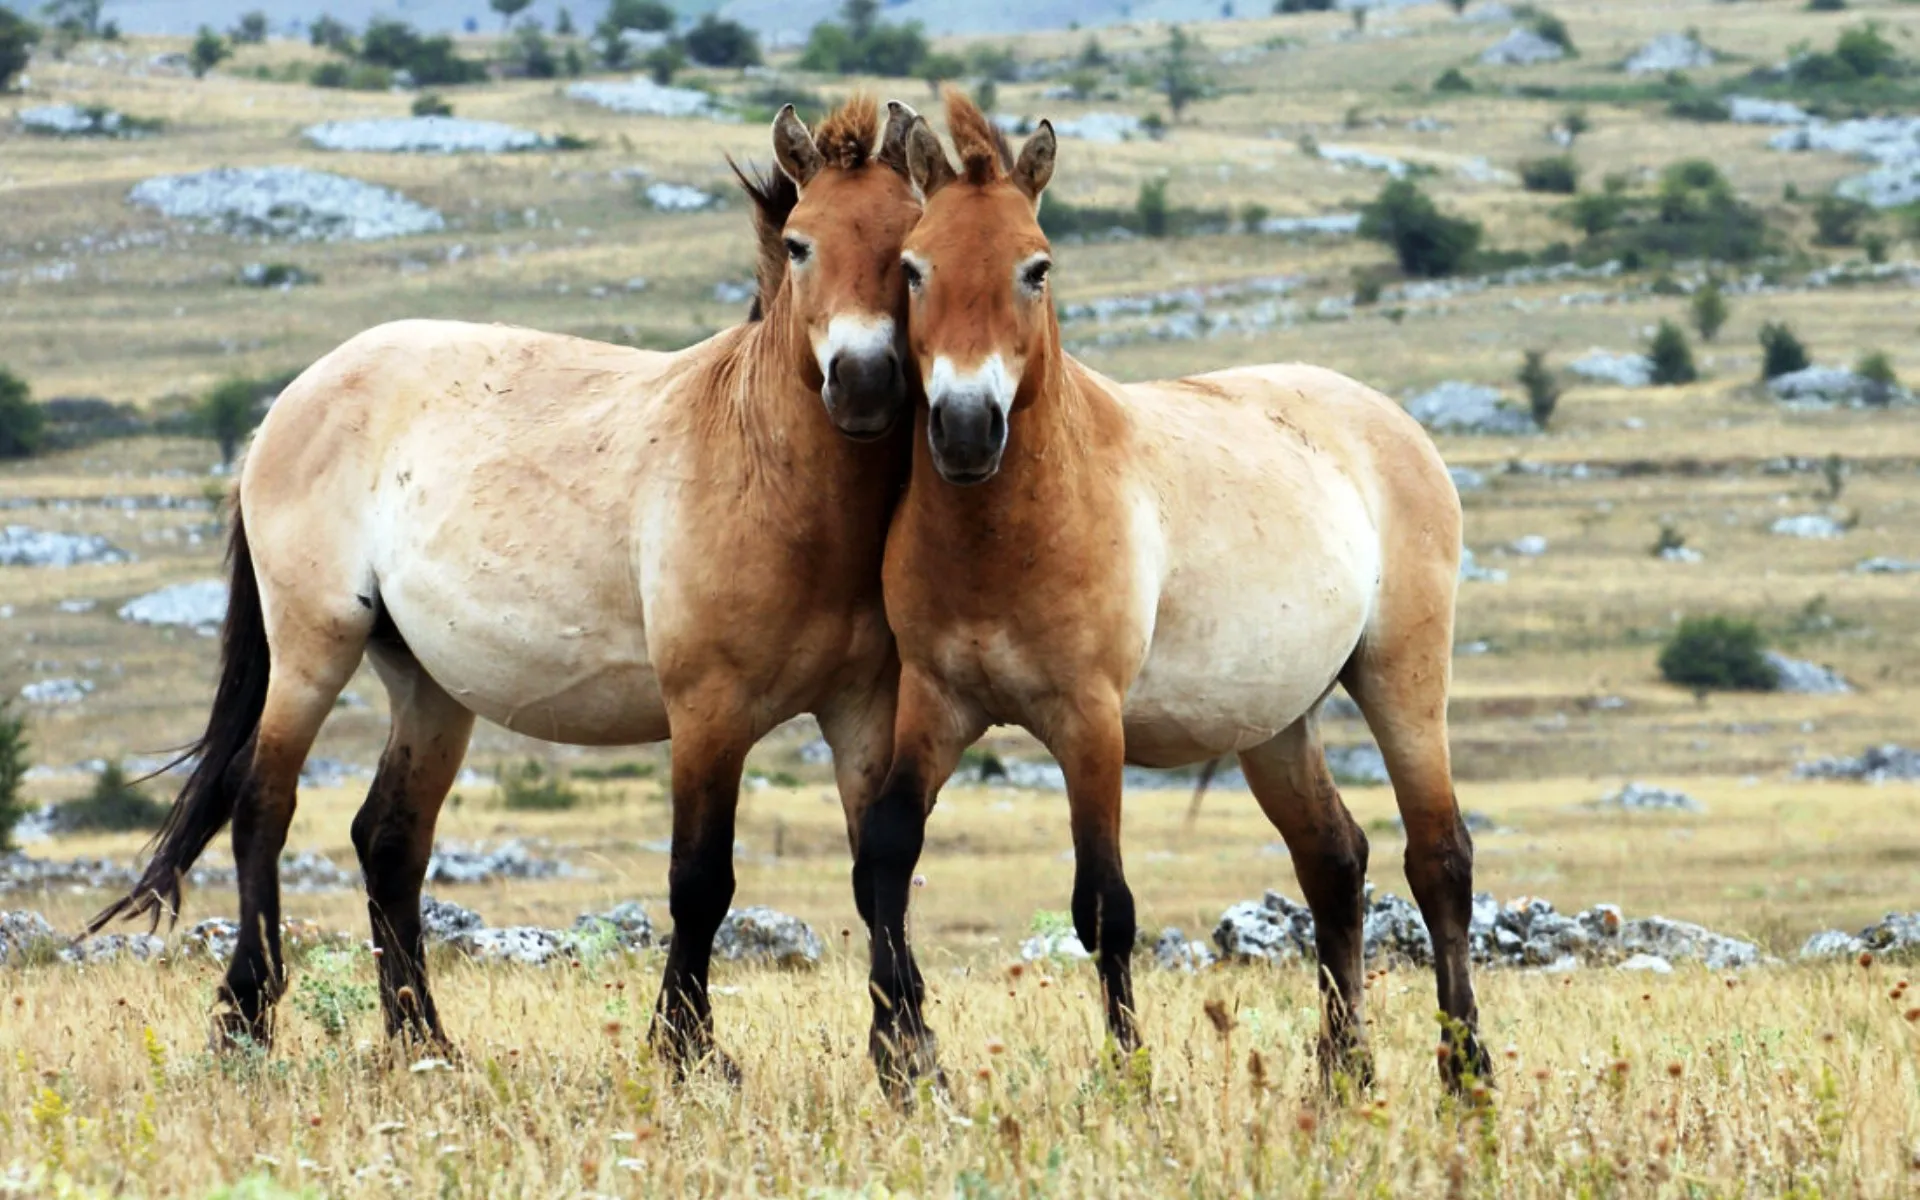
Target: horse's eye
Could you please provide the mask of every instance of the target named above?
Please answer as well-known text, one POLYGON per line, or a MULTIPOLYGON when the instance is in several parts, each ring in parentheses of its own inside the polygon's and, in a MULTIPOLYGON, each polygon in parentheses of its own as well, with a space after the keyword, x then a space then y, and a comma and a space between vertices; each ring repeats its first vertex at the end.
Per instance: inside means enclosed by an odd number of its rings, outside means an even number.
POLYGON ((783 241, 790 260, 793 264, 798 265, 805 263, 811 255, 811 246, 806 242, 796 238, 789 237, 783 241))
POLYGON ((902 260, 901 265, 902 273, 908 287, 912 290, 917 291, 923 286, 924 277, 919 267, 909 260, 902 260))
POLYGON ((1042 259, 1029 264, 1022 272, 1021 282, 1025 289, 1036 293, 1043 289, 1047 281, 1052 263, 1048 260, 1042 259))

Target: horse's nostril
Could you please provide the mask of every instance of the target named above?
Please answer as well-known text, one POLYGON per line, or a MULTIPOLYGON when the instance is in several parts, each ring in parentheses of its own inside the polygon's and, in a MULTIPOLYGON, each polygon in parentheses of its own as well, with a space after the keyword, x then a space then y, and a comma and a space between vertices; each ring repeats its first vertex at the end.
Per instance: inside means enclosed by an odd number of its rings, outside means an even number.
POLYGON ((937 442, 945 442, 945 425, 943 409, 935 405, 930 412, 930 432, 933 439, 937 442))
POLYGON ((836 354, 829 361, 827 375, 827 383, 836 389, 840 388, 840 374, 841 356, 836 354))
POLYGON ((989 444, 996 447, 1003 443, 1006 432, 1006 419, 998 406, 994 405, 989 408, 989 444))

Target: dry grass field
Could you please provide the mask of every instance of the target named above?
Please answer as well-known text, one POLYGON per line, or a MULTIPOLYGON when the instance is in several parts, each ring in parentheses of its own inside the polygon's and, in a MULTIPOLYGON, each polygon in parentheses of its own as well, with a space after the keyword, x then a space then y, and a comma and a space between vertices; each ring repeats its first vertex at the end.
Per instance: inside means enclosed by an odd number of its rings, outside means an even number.
MULTIPOLYGON (((311 1004, 373 983, 365 951, 303 958, 270 1056, 209 1056, 204 1033, 218 968, 204 961, 8 967, 0 977, 0 1194, 275 1197, 284 1195, 1331 1196, 1899 1196, 1920 1194, 1920 1016, 1901 963, 1793 963, 1808 933, 1864 924, 1920 900, 1920 785, 1807 782, 1795 763, 1920 738, 1920 589, 1913 575, 1856 573, 1870 556, 1920 560, 1920 425, 1914 409, 1787 411, 1757 388, 1759 326, 1789 321, 1823 364, 1884 350, 1908 384, 1920 383, 1920 297, 1911 275, 1814 291, 1790 280, 1861 252, 1814 247, 1807 203, 1860 164, 1766 149, 1769 127, 1675 121, 1655 99, 1582 100, 1592 127, 1573 148, 1589 184, 1704 154, 1801 249, 1786 286, 1739 294, 1695 385, 1632 390, 1571 380, 1547 434, 1440 437, 1448 462, 1488 477, 1464 496, 1468 544, 1507 581, 1462 584, 1452 721, 1462 803, 1498 827, 1477 837, 1480 889, 1676 917, 1753 940, 1782 963, 1737 973, 1483 970, 1480 997, 1498 1085, 1476 1106, 1441 1096, 1430 976, 1394 968, 1367 988, 1380 1085, 1370 1096, 1322 1098, 1310 1078, 1318 999, 1306 967, 1140 973, 1148 1060, 1106 1058, 1091 968, 1050 962, 1009 970, 1036 915, 1067 907, 1071 869, 1063 798, 1010 788, 952 787, 932 820, 913 912, 950 1088, 902 1112, 886 1102, 865 1055, 864 939, 852 905, 841 810, 801 723, 767 739, 741 802, 738 904, 768 904, 813 923, 829 946, 817 972, 716 967, 718 1035, 746 1080, 671 1083, 644 1046, 658 954, 531 969, 435 958, 439 1001, 458 1053, 445 1065, 383 1044, 373 1012, 329 1035, 311 1004), (1852 693, 1693 696, 1660 680, 1655 653, 1681 615, 1751 616, 1782 651, 1838 668, 1852 693), (1705 813, 1604 813, 1586 805, 1628 779, 1684 788, 1705 813), (1829 513, 1850 526, 1832 541, 1777 537, 1768 525, 1796 513, 1829 513), (1670 563, 1648 553, 1662 524, 1677 528, 1705 561, 1670 563), (1836 454, 1846 465, 1838 496, 1810 464, 1836 454), (1236 1015, 1225 1037, 1202 1013, 1216 999, 1236 1015), (1503 550, 1524 535, 1547 539, 1538 558, 1503 550)), ((622 116, 571 100, 551 81, 448 89, 457 113, 589 140, 587 150, 485 157, 321 153, 297 136, 313 121, 407 112, 408 96, 319 90, 253 76, 322 57, 304 44, 253 46, 202 82, 143 66, 178 43, 138 40, 34 61, 29 94, 0 98, 0 361, 46 396, 96 396, 174 414, 221 379, 295 371, 364 326, 411 315, 511 322, 648 346, 681 346, 742 316, 714 287, 751 274, 745 211, 655 213, 638 198, 646 180, 727 187, 723 155, 768 160, 765 126, 622 116), (368 243, 264 244, 190 230, 125 202, 136 181, 219 165, 305 165, 388 185, 448 215, 445 232, 368 243), (55 140, 20 133, 10 111, 52 101, 105 104, 167 125, 139 141, 55 140), (322 277, 288 292, 236 286, 243 264, 291 262, 322 277)), ((1694 78, 1729 79, 1871 18, 1910 58, 1920 58, 1920 7, 1886 0, 1813 14, 1798 0, 1556 2, 1583 54, 1553 67, 1491 68, 1473 62, 1507 27, 1456 20, 1439 3, 1374 15, 1362 37, 1337 13, 1196 26, 1218 88, 1162 140, 1062 143, 1054 194, 1075 204, 1129 207, 1142 180, 1164 174, 1174 204, 1301 216, 1358 209, 1384 178, 1302 152, 1302 137, 1406 158, 1442 207, 1484 221, 1495 247, 1531 250, 1570 236, 1553 198, 1461 173, 1558 152, 1545 133, 1570 105, 1500 85, 1620 91, 1619 60, 1653 35, 1692 27, 1727 60, 1694 78), (1430 82, 1456 65, 1480 85, 1467 96, 1434 95, 1430 82)), ((123 507, 122 497, 219 497, 211 441, 139 436, 0 465, 0 523, 107 536, 136 561, 65 569, 0 567, 0 695, 47 677, 93 681, 80 704, 30 708, 36 802, 79 795, 91 761, 149 755, 198 734, 213 681, 212 640, 117 619, 127 598, 218 572, 219 516, 208 508, 123 507)), ((1294 358, 1335 366, 1400 397, 1445 379, 1511 385, 1524 349, 1633 351, 1688 299, 1647 291, 1649 277, 1504 285, 1311 317, 1390 256, 1372 241, 1216 234, 1059 245, 1057 287, 1064 304, 1288 276, 1290 319, 1188 339, 1145 336, 1145 321, 1067 325, 1089 363, 1124 379, 1294 358)), ((562 767, 650 763, 652 778, 583 785, 586 802, 564 813, 507 811, 490 784, 462 785, 439 826, 443 841, 524 839, 582 869, 575 877, 437 889, 498 925, 558 925, 625 899, 666 920, 662 746, 585 753, 481 727, 468 763, 482 773, 529 755, 562 767)), ((1243 792, 1215 791, 1189 826, 1185 791, 1130 793, 1125 848, 1144 927, 1204 937, 1229 903, 1296 886, 1277 837, 1243 792)), ((385 695, 364 670, 315 754, 371 766, 385 737, 385 695)), ((305 790, 289 844, 350 865, 354 786, 305 790)), ((1349 787, 1380 889, 1407 894, 1388 790, 1349 787)), ((1001 112, 1056 117, 1164 109, 1146 89, 1088 102, 1045 99, 1037 81, 999 85, 1001 112)), ((289 895, 287 915, 360 933, 366 909, 355 892, 289 895)), ((0 897, 73 931, 106 897, 61 892, 0 897)), ((140 836, 70 836, 29 847, 36 856, 132 858, 140 836)), ((1158 48, 1166 30, 1147 24, 1100 32, 1116 55, 1158 48)), ((1022 36, 1021 58, 1072 56, 1085 33, 1022 36)), ((186 920, 232 912, 230 894, 190 892, 186 920)), ((1893 262, 1920 260, 1920 243, 1886 218, 1893 262)), ((790 72, 784 83, 834 98, 853 85, 790 72)), ((689 77, 726 92, 760 83, 698 70, 689 77)), ((870 81, 930 109, 924 83, 870 81)), ((1024 734, 995 731, 997 753, 1032 754, 1024 734)), ((1362 741, 1359 721, 1329 720, 1331 743, 1362 741)))

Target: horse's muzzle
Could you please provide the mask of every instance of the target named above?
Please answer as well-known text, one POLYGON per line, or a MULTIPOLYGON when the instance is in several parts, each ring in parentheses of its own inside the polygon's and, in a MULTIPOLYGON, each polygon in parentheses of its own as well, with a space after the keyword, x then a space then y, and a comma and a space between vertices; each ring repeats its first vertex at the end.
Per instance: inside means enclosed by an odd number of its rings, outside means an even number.
POLYGON ((943 478, 954 485, 969 485, 984 482, 998 471, 1008 436, 1007 417, 1001 406, 985 392, 973 393, 950 393, 930 403, 929 441, 935 466, 943 478))
POLYGON ((890 430, 907 402, 905 377, 895 350, 890 348, 876 353, 839 352, 829 361, 822 396, 834 425, 845 435, 861 440, 877 438, 890 430))

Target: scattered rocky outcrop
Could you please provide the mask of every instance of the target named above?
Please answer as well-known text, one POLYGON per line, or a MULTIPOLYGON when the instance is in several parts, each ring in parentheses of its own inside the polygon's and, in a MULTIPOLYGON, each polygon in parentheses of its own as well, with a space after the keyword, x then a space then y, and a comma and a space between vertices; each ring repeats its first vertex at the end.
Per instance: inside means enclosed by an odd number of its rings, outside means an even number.
POLYGON ((1795 659, 1776 651, 1765 651, 1764 658, 1773 669, 1777 678, 1776 690, 1793 694, 1837 694, 1850 693, 1853 689, 1847 680, 1831 668, 1803 660, 1795 659))
POLYGON ((50 949, 56 941, 56 934, 43 915, 37 912, 24 910, 0 912, 0 964, 17 965, 30 960, 50 949))
POLYGON ((1357 234, 1363 214, 1352 212, 1302 217, 1269 217, 1259 223, 1259 232, 1266 235, 1292 237, 1321 236, 1349 236, 1357 234))
POLYGON ((223 581, 212 579, 171 585, 130 600, 117 611, 120 618, 129 622, 160 626, 186 626, 208 634, 213 633, 224 619, 228 601, 227 585, 223 581))
POLYGON ((1914 398, 1911 392, 1897 385, 1866 377, 1848 368, 1815 365, 1774 377, 1767 382, 1768 391, 1779 401, 1801 407, 1883 407, 1896 403, 1911 403, 1914 398))
POLYGON ((644 950, 656 944, 656 934, 650 918, 642 906, 636 901, 625 901, 602 913, 583 914, 574 922, 573 931, 577 937, 608 941, 629 952, 644 950))
POLYGON ((421 899, 421 917, 424 936, 431 942, 449 942, 463 934, 485 928, 484 919, 475 911, 454 903, 440 900, 429 894, 423 893, 421 899))
POLYGON ((738 121, 738 116, 721 107, 710 94, 698 90, 661 85, 644 76, 638 76, 622 82, 589 81, 571 84, 565 94, 570 98, 621 113, 680 118, 698 118, 720 121, 738 121))
POLYGON ((342 152, 451 154, 466 153, 494 154, 551 149, 556 145, 554 138, 499 122, 443 116, 418 116, 329 121, 306 128, 301 136, 317 149, 342 152))
POLYGON ((1405 402, 1405 409, 1431 431, 1442 433, 1511 436, 1524 436, 1538 433, 1537 427, 1529 414, 1506 401, 1498 390, 1489 386, 1449 380, 1410 398, 1405 402))
POLYGON ((1782 517, 1775 520, 1769 527, 1770 532, 1776 535, 1808 539, 1835 539, 1846 535, 1846 526, 1839 521, 1825 514, 1807 513, 1782 517))
POLYGON ((1377 786, 1389 783, 1389 777, 1381 751, 1372 742, 1341 746, 1327 746, 1324 751, 1329 770, 1338 782, 1352 786, 1377 786))
POLYGON ((1193 973, 1212 967, 1217 960, 1215 953, 1205 942, 1191 939, 1178 927, 1166 927, 1152 945, 1153 963, 1160 969, 1193 973))
POLYGON ((1853 959, 1864 953, 1871 953, 1876 957, 1900 960, 1920 960, 1920 911, 1905 913, 1890 913, 1882 920, 1852 935, 1841 930, 1824 930, 1809 937, 1799 953, 1802 960, 1853 959))
POLYGON ((1877 783, 1893 781, 1920 781, 1920 751, 1891 743, 1866 748, 1858 757, 1827 757, 1799 764, 1793 773, 1800 778, 1862 781, 1877 783))
POLYGON ((1831 122, 1802 115, 1802 119, 1768 141, 1773 149, 1792 152, 1821 151, 1877 164, 1869 173, 1841 181, 1834 191, 1877 208, 1892 208, 1920 202, 1920 117, 1894 115, 1858 118, 1831 122))
POLYGON ((236 236, 307 241, 377 240, 438 231, 446 226, 441 214, 389 189, 347 177, 298 167, 276 167, 220 168, 189 174, 158 177, 137 183, 129 194, 129 202, 154 209, 166 216, 236 236))
POLYGON ((1057 136, 1099 143, 1115 144, 1145 137, 1147 133, 1138 117, 1125 113, 1094 111, 1075 118, 1055 122, 1053 127, 1057 136))
POLYGON ((1897 574, 1920 573, 1920 560, 1905 560, 1884 556, 1875 556, 1861 561, 1854 568, 1857 573, 1866 574, 1897 574))
POLYGON ((28 704, 46 707, 69 706, 81 703, 94 689, 94 682, 80 678, 62 677, 39 680, 28 683, 20 689, 19 696, 28 704))
POLYGON ((1392 156, 1358 147, 1324 143, 1317 146, 1316 155, 1324 161, 1340 166, 1384 173, 1395 179, 1405 178, 1410 169, 1406 162, 1392 156))
POLYGON ((729 910, 716 935, 713 954, 728 961, 749 961, 789 968, 804 968, 817 965, 824 953, 824 944, 815 929, 798 919, 763 906, 729 910))
POLYGON ((1791 102, 1751 97, 1734 96, 1727 99, 1729 119, 1735 123, 1795 126, 1804 124, 1811 119, 1810 114, 1791 102))
POLYGON ((1566 56, 1565 47, 1527 28, 1519 27, 1512 30, 1500 41, 1482 52, 1478 59, 1482 65, 1526 66, 1559 61, 1566 56))
POLYGON ((64 533, 40 530, 26 525, 6 525, 0 532, 0 567, 41 567, 64 568, 78 565, 124 563, 133 557, 116 547, 105 536, 64 533))
POLYGON ((539 856, 528 843, 514 838, 491 849, 448 843, 436 846, 429 860, 425 882, 435 884, 467 884, 489 882, 500 879, 547 879, 577 874, 577 869, 563 860, 539 856))
POLYGON ((1633 353, 1619 354, 1600 349, 1593 349, 1567 364, 1568 371, 1581 378, 1627 388, 1644 388, 1652 385, 1652 362, 1646 355, 1633 353))
POLYGON ((1698 814, 1706 811, 1705 806, 1696 799, 1675 789, 1668 789, 1636 782, 1630 782, 1591 803, 1590 807, 1602 809, 1615 809, 1634 812, 1651 811, 1681 812, 1698 814))
POLYGON ((1715 61, 1715 54, 1694 36, 1686 33, 1664 33, 1653 38, 1625 60, 1621 68, 1630 75, 1660 74, 1711 67, 1715 61))
POLYGON ((714 194, 696 186, 664 182, 652 182, 642 192, 648 205, 657 211, 668 212, 688 212, 703 211, 718 206, 719 200, 714 194))
POLYGON ((16 123, 25 133, 64 138, 134 138, 150 136, 157 128, 158 122, 132 118, 118 111, 102 106, 83 106, 67 103, 59 103, 21 109, 16 114, 16 123))

